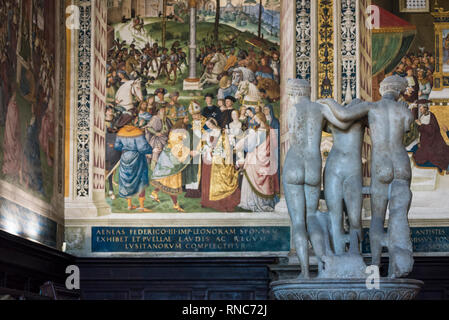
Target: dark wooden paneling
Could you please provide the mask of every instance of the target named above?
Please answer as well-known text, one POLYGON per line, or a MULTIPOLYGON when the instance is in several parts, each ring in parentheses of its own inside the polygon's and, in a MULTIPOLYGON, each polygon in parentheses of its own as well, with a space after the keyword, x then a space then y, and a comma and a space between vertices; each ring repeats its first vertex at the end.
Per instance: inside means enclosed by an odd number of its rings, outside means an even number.
POLYGON ((0 287, 18 290, 27 293, 39 294, 40 286, 49 281, 60 284, 64 284, 66 276, 65 270, 68 265, 74 264, 75 258, 52 248, 0 231, 0 287))
POLYGON ((449 300, 449 257, 415 257, 415 262, 413 271, 409 276, 409 278, 417 279, 421 280, 425 283, 424 287, 416 299, 421 300, 449 300))
POLYGON ((178 258, 162 259, 76 259, 81 271, 81 290, 83 299, 139 299, 164 300, 171 299, 176 300, 180 299, 191 300, 238 300, 245 299, 254 300, 267 299, 270 279, 267 265, 277 262, 275 258, 202 258, 196 259, 178 258))
MULTIPOLYGON (((65 269, 68 265, 79 265, 81 272, 81 293, 83 299, 103 299, 136 300, 140 299, 163 300, 171 299, 204 300, 256 300, 269 298, 269 282, 281 274, 291 278, 296 276, 298 267, 285 265, 272 268, 277 270, 271 275, 267 267, 276 265, 277 258, 201 258, 197 259, 167 258, 154 259, 133 258, 99 258, 95 259, 77 258, 42 245, 0 231, 0 288, 19 290, 25 293, 38 294, 40 286, 49 280, 63 286, 66 278, 65 269)), ((417 299, 449 299, 449 257, 415 257, 415 266, 410 278, 422 280, 426 284, 417 299)), ((384 259, 382 268, 385 272, 387 259, 384 259)))

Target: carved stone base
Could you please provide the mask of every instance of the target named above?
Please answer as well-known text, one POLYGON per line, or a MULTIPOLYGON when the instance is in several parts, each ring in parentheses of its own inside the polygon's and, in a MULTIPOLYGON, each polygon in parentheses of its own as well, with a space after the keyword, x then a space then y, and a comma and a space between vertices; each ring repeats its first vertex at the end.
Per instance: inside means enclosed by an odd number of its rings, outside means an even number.
POLYGON ((271 287, 274 295, 277 300, 413 300, 417 295, 424 284, 423 281, 407 279, 392 279, 382 278, 380 281, 380 288, 370 290, 367 288, 365 279, 352 279, 348 280, 330 279, 311 279, 307 280, 301 279, 284 280, 272 282, 271 287))
POLYGON ((200 79, 185 79, 183 83, 183 90, 186 91, 198 91, 202 90, 201 86, 200 85, 200 79))

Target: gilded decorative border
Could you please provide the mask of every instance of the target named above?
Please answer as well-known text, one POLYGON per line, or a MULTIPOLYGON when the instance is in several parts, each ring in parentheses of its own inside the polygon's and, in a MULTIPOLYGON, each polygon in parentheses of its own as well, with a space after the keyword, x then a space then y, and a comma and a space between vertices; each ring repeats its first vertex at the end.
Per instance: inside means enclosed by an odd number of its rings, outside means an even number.
POLYGON ((333 0, 320 0, 318 8, 318 25, 319 29, 318 34, 318 94, 319 98, 332 98, 334 89, 334 40, 333 36, 334 32, 333 25, 333 0))
POLYGON ((407 31, 416 31, 416 26, 405 26, 403 27, 396 27, 380 28, 372 29, 372 33, 399 33, 407 31))

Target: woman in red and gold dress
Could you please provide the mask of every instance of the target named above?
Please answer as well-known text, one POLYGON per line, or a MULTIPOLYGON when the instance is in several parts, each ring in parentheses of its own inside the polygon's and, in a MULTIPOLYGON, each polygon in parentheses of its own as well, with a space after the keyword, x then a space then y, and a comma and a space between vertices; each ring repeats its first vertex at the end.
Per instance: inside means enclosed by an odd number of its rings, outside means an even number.
POLYGON ((210 208, 222 212, 233 212, 240 202, 239 173, 236 169, 233 163, 233 154, 226 133, 223 133, 216 120, 211 117, 206 123, 205 127, 206 131, 203 135, 203 141, 204 145, 202 153, 201 182, 202 197, 201 202, 202 207, 210 208))

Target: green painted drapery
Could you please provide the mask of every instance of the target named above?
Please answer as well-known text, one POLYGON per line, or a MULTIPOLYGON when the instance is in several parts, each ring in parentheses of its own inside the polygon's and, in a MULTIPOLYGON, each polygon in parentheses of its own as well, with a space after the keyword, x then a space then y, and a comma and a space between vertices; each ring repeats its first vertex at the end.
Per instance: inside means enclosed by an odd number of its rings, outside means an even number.
POLYGON ((383 72, 387 74, 393 71, 401 61, 402 57, 406 55, 410 48, 416 36, 416 27, 410 24, 409 22, 398 17, 392 13, 376 5, 379 15, 379 24, 376 28, 372 29, 372 58, 373 68, 372 73, 374 78, 375 77, 383 72))
POLYGON ((388 29, 383 32, 381 28, 372 34, 372 47, 373 69, 373 76, 374 76, 383 71, 386 73, 392 72, 400 62, 403 56, 406 55, 411 46, 416 35, 416 30, 405 30, 397 32, 392 32, 388 29))

